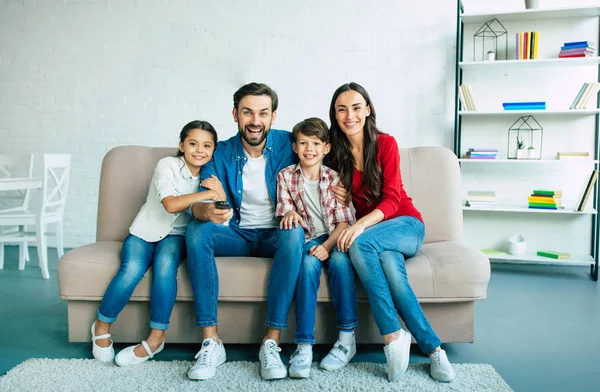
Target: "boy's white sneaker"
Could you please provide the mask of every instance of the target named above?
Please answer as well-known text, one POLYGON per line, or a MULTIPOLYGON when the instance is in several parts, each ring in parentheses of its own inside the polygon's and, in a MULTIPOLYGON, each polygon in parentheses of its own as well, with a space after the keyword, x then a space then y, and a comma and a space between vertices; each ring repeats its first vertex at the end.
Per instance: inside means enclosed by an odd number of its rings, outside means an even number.
POLYGON ((296 350, 290 358, 290 363, 289 374, 291 378, 307 378, 309 377, 312 364, 313 354, 311 345, 305 344, 300 344, 296 350))
POLYGON ((343 342, 340 340, 336 341, 333 347, 328 354, 324 357, 320 363, 320 368, 331 371, 340 369, 347 365, 356 354, 356 343, 354 338, 354 334, 352 334, 351 342, 343 342))
POLYGON ((405 373, 408 367, 410 356, 411 333, 401 328, 399 337, 384 347, 384 351, 386 356, 388 369, 388 381, 395 381, 401 377, 403 373, 405 373))
POLYGON ((275 340, 271 339, 267 339, 261 346, 259 354, 259 358, 261 363, 261 377, 266 380, 282 379, 287 377, 287 370, 280 357, 281 348, 279 348, 275 340))
POLYGON ((445 350, 442 349, 429 355, 430 361, 430 374, 432 378, 438 381, 443 382, 451 382, 455 377, 455 373, 447 357, 445 350))
POLYGON ((197 359, 194 365, 189 370, 187 374, 188 378, 194 380, 205 380, 214 376, 216 372, 216 368, 226 361, 226 354, 223 343, 220 339, 218 343, 212 338, 205 338, 202 343, 202 347, 195 357, 197 359))

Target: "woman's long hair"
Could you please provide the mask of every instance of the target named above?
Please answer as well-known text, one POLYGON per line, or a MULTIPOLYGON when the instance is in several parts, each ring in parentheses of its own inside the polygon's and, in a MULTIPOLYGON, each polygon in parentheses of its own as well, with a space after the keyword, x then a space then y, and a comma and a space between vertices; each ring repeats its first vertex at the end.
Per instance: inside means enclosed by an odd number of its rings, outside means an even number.
POLYGON ((341 182, 348 192, 348 200, 350 199, 355 162, 354 158, 351 152, 351 146, 349 140, 342 130, 337 121, 335 104, 337 99, 342 93, 352 90, 362 95, 370 109, 370 115, 365 118, 363 150, 364 167, 363 178, 360 188, 365 198, 370 205, 382 198, 382 172, 377 162, 378 136, 381 132, 376 128, 376 116, 375 109, 366 90, 357 83, 352 82, 341 86, 335 91, 331 101, 329 113, 331 125, 330 131, 331 151, 326 157, 326 165, 339 172, 341 182))

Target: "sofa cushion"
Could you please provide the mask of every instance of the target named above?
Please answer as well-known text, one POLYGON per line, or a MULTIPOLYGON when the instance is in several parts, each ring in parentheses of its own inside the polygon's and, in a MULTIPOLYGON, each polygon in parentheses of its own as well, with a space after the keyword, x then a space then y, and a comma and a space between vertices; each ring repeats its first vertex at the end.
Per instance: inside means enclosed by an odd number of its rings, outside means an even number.
MULTIPOLYGON (((482 253, 459 242, 445 241, 424 245, 420 253, 406 262, 410 285, 421 302, 445 302, 468 301, 485 298, 490 272, 489 262, 482 253)), ((120 266, 120 253, 123 242, 113 241, 102 241, 71 250, 61 258, 58 276, 61 300, 101 300, 108 285, 120 266)), ((271 262, 270 258, 244 257, 217 257, 217 263, 220 279, 219 301, 266 301, 266 289, 271 262)), ((177 300, 192 301, 193 295, 189 281, 186 263, 181 264, 177 279, 177 300)), ((148 301, 150 293, 151 269, 144 277, 133 293, 132 301, 148 301)), ((318 301, 331 301, 325 274, 322 273, 318 301)), ((366 300, 366 296, 357 278, 358 296, 359 300, 366 300)))

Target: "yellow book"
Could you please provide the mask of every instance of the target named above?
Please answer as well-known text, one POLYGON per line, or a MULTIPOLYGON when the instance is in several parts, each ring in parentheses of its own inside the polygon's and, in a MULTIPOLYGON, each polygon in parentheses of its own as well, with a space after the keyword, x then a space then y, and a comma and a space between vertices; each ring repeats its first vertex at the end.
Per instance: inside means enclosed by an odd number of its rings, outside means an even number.
POLYGON ((539 35, 539 31, 536 31, 534 37, 534 59, 537 59, 538 57, 538 47, 539 35))
POLYGON ((561 199, 552 198, 548 197, 528 197, 528 201, 530 202, 548 204, 554 204, 561 203, 561 199))

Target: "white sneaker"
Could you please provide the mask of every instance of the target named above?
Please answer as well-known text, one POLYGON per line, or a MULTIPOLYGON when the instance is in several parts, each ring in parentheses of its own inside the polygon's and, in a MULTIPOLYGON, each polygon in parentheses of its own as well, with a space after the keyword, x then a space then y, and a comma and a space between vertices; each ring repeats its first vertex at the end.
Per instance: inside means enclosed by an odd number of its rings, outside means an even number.
POLYGON ((441 349, 441 350, 433 353, 429 355, 430 361, 430 374, 432 378, 438 381, 443 382, 451 382, 455 377, 455 373, 447 357, 445 350, 441 349))
POLYGON ((188 378, 194 380, 205 380, 214 376, 216 372, 216 368, 226 361, 226 354, 223 343, 220 339, 218 343, 212 338, 207 338, 203 340, 201 350, 194 356, 197 360, 187 373, 188 378))
POLYGON ((351 343, 343 343, 339 340, 335 343, 333 347, 326 357, 324 357, 320 363, 320 368, 331 371, 340 369, 347 365, 350 361, 356 354, 356 343, 354 339, 354 335, 352 335, 352 339, 351 343))
POLYGON ((281 379, 287 377, 287 370, 280 357, 279 352, 281 352, 281 348, 279 348, 275 340, 271 339, 267 339, 261 346, 259 354, 259 358, 261 363, 261 377, 266 380, 281 379))
POLYGON ((134 351, 137 345, 129 346, 122 350, 116 355, 115 360, 116 364, 121 367, 136 365, 140 364, 152 358, 164 349, 165 340, 163 338, 163 341, 156 351, 152 352, 146 341, 144 340, 140 343, 148 355, 144 357, 137 357, 134 351))
POLYGON ((307 378, 309 377, 312 364, 313 354, 312 350, 312 346, 308 344, 300 344, 297 349, 292 355, 290 359, 290 363, 289 374, 291 378, 307 378))
POLYGON ((107 347, 101 347, 96 344, 95 341, 101 339, 110 338, 112 334, 106 334, 98 336, 95 336, 95 320, 91 327, 92 345, 92 350, 93 356, 96 360, 107 363, 114 361, 115 355, 112 339, 110 345, 107 347))
POLYGON ((401 377, 403 373, 405 373, 408 367, 410 356, 411 333, 401 328, 399 337, 384 347, 384 351, 386 356, 388 369, 388 381, 395 381, 401 377))

